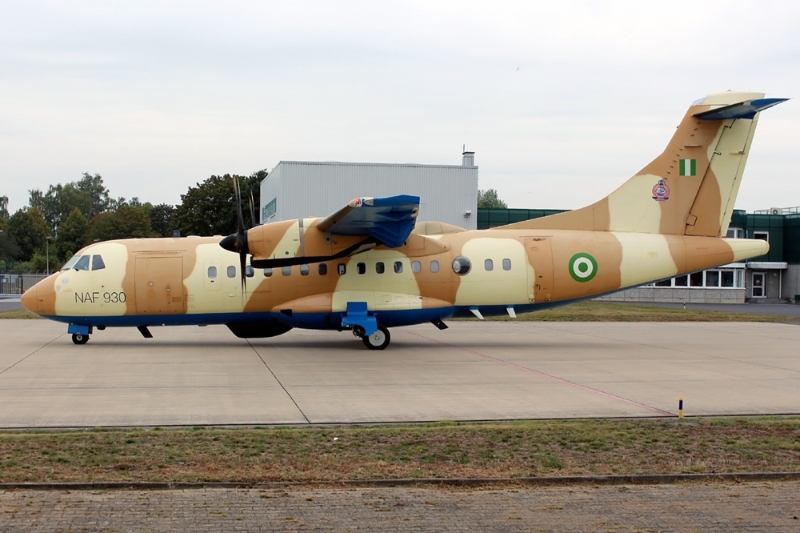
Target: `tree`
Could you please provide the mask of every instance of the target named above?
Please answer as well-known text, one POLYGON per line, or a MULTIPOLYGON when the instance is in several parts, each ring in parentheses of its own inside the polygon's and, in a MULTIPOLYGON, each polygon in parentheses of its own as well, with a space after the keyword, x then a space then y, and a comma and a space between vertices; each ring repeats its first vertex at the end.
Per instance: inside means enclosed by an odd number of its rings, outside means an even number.
MULTIPOLYGON (((227 174, 223 176, 212 176, 202 183, 197 183, 195 187, 190 187, 186 194, 181 195, 182 203, 176 209, 173 219, 173 227, 180 230, 182 235, 226 235, 236 232, 238 227, 237 206, 233 183, 234 176, 227 174)), ((240 184, 242 199, 242 209, 246 228, 257 224, 260 195, 260 183, 267 175, 266 170, 253 173, 250 177, 236 176, 240 184), (250 203, 251 193, 253 200, 253 210, 256 214, 251 217, 250 203)))
POLYGON ((494 189, 488 189, 486 190, 478 190, 478 196, 477 207, 480 208, 507 209, 507 203, 500 199, 496 190, 494 189))
POLYGON ((30 207, 36 207, 41 211, 50 228, 52 234, 57 235, 60 224, 68 217, 72 210, 79 209, 85 217, 89 217, 91 210, 91 199, 88 192, 79 189, 75 183, 50 185, 46 193, 42 193, 39 189, 29 190, 29 201, 30 207))
POLYGON ((14 241, 10 238, 8 230, 9 220, 3 217, 0 217, 0 261, 8 262, 15 259, 19 254, 19 250, 14 241))
POLYGON ((19 210, 9 219, 8 228, 9 237, 12 239, 19 250, 16 259, 23 261, 27 261, 32 257, 37 249, 45 247, 46 238, 49 234, 47 223, 39 210, 35 207, 27 210, 19 210))
POLYGON ((149 214, 152 231, 158 236, 163 237, 167 237, 171 236, 172 230, 172 221, 175 211, 175 207, 167 204, 160 204, 153 207, 149 214))
POLYGON ((87 244, 87 239, 89 226, 87 221, 80 209, 75 208, 70 213, 64 222, 61 224, 56 242, 57 256, 62 259, 67 259, 87 244))
POLYGON ((93 176, 88 173, 84 172, 82 177, 75 185, 78 190, 83 192, 88 195, 89 201, 89 212, 84 214, 89 221, 96 216, 108 210, 111 201, 109 191, 104 187, 102 175, 96 174, 93 176))
POLYGON ((102 213, 94 218, 89 224, 89 231, 88 238, 89 242, 131 238, 146 238, 151 236, 150 220, 145 209, 141 207, 134 207, 123 205, 113 212, 102 213))

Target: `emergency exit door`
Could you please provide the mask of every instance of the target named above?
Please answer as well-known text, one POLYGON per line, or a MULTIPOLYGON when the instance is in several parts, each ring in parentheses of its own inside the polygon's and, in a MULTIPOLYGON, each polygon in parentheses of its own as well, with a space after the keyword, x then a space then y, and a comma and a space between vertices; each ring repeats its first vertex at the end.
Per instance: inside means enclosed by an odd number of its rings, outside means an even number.
POLYGON ((183 278, 182 267, 183 261, 181 256, 172 257, 136 257, 135 271, 136 309, 138 314, 175 314, 184 312, 183 278))
POLYGON ((529 299, 531 303, 538 303, 547 302, 551 300, 553 293, 553 265, 551 241, 549 237, 533 237, 524 239, 527 258, 533 268, 533 272, 532 279, 529 279, 529 299))

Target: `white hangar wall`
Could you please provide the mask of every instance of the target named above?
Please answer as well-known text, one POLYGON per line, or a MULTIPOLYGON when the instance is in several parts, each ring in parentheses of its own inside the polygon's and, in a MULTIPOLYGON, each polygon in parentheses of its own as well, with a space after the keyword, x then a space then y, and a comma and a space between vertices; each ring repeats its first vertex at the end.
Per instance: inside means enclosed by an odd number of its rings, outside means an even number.
POLYGON ((316 216, 324 217, 343 207, 352 199, 358 197, 379 197, 406 194, 420 196, 419 221, 440 221, 472 230, 477 229, 477 208, 478 167, 474 165, 474 153, 464 152, 461 166, 405 164, 281 161, 260 185, 261 223, 316 216))

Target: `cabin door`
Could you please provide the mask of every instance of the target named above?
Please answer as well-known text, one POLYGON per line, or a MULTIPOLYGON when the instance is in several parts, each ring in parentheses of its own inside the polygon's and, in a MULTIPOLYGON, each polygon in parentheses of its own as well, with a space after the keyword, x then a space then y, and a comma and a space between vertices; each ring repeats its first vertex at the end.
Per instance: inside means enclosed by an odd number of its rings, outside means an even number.
POLYGON ((533 274, 528 275, 533 277, 529 279, 529 298, 532 303, 539 303, 548 302, 552 299, 554 286, 553 281, 553 265, 551 241, 550 237, 533 237, 524 239, 525 248, 528 260, 533 269, 533 274))
POLYGON ((135 276, 136 306, 137 314, 154 315, 184 313, 182 255, 171 257, 137 257, 135 263, 135 276))

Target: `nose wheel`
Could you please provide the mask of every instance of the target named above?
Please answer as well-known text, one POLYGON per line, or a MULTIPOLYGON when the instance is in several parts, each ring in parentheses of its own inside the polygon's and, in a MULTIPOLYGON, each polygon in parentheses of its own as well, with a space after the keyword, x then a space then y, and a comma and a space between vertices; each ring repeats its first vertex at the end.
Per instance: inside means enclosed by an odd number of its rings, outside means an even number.
POLYGON ((78 345, 82 345, 87 343, 89 339, 89 335, 79 334, 81 333, 74 333, 76 334, 72 334, 72 341, 73 343, 78 345))
POLYGON ((368 349, 373 350, 383 350, 390 344, 391 336, 388 329, 380 324, 377 330, 369 336, 363 336, 362 340, 368 349))

